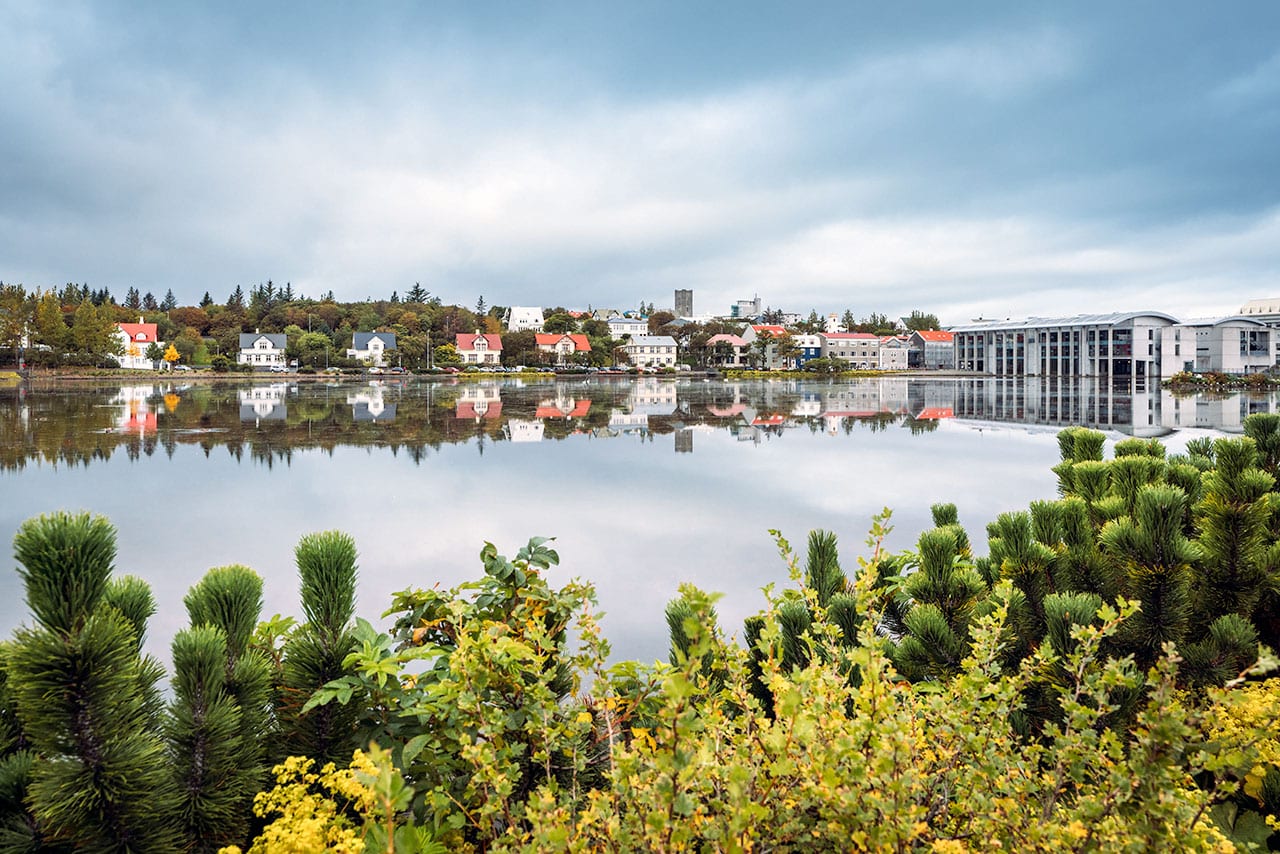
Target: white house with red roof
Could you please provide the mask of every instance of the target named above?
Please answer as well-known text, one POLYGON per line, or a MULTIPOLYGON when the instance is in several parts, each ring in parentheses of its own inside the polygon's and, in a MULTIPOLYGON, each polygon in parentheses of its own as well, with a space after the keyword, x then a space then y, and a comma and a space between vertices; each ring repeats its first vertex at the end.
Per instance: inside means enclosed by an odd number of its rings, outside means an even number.
POLYGON ((122 368, 152 370, 156 369, 156 361, 147 357, 146 352, 153 345, 161 346, 157 332, 157 324, 143 322, 143 318, 139 317, 139 323, 117 323, 116 337, 121 341, 121 354, 118 358, 122 368))
POLYGON ((954 369, 955 362, 954 336, 952 332, 937 330, 917 330, 908 337, 909 357, 910 368, 931 369, 954 369))
POLYGON ((552 354, 557 364, 565 364, 570 356, 580 353, 586 353, 591 351, 591 346, 586 334, 574 334, 536 333, 536 345, 538 350, 552 354))
POLYGON ((501 335, 495 334, 483 334, 478 331, 473 334, 455 334, 455 350, 464 365, 498 365, 501 359, 502 345, 501 335))

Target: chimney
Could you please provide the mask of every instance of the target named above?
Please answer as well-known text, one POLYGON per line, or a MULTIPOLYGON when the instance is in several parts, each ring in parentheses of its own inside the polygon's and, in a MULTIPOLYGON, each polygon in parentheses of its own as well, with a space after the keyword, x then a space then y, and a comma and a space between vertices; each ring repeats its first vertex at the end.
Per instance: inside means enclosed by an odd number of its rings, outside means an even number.
POLYGON ((139 315, 138 322, 140 324, 144 323, 144 317, 139 315))

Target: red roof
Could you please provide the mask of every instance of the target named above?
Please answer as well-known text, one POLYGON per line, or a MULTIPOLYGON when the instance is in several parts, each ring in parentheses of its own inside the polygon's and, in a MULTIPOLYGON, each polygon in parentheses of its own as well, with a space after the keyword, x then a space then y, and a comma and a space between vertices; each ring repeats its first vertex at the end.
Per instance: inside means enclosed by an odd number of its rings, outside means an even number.
POLYGON ((780 325, 752 325, 752 328, 758 335, 767 334, 771 336, 783 336, 787 334, 785 327, 780 325))
POLYGON ((935 420, 954 417, 953 409, 950 407, 926 407, 915 415, 916 420, 935 420))
POLYGON ((944 343, 951 343, 954 339, 954 335, 951 331, 928 330, 921 330, 914 333, 920 336, 923 340, 944 343))
POLYGON ((567 413, 554 404, 544 404, 537 407, 535 413, 535 418, 571 418, 582 417, 588 414, 591 404, 589 399, 575 400, 572 410, 567 413))
POLYGON ((565 338, 572 340, 574 352, 588 352, 592 349, 586 334, 570 334, 536 333, 536 346, 541 347, 554 347, 565 338))
POLYGON ((130 341, 136 342, 153 343, 158 342, 157 331, 157 324, 151 323, 120 323, 116 325, 128 336, 130 341))
POLYGON ((484 338, 487 344, 487 349, 491 351, 501 351, 502 347, 501 336, 496 334, 486 334, 482 335, 472 334, 456 334, 456 338, 455 349, 460 352, 465 351, 471 352, 475 350, 474 342, 479 338, 484 338))
POLYGON ((476 419, 480 418, 495 419, 500 417, 502 409, 501 401, 489 402, 486 410, 482 413, 476 412, 475 403, 471 401, 461 401, 456 404, 455 418, 462 419, 476 419))

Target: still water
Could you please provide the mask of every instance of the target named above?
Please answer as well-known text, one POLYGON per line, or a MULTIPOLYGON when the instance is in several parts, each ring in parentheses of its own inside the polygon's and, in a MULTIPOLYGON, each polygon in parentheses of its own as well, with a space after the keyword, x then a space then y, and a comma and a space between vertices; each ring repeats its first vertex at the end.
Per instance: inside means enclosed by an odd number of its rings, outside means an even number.
MULTIPOLYGON (((354 536, 360 553, 359 614, 376 622, 397 589, 461 583, 479 573, 478 553, 486 539, 510 555, 532 535, 554 536, 562 561, 552 581, 580 577, 595 583, 615 658, 657 659, 666 657, 665 605, 683 581, 723 594, 719 608, 726 631, 740 635, 742 618, 761 606, 760 587, 788 579, 768 530, 779 529, 801 550, 812 527, 836 531, 846 567, 855 568, 872 515, 893 508, 892 549, 907 548, 929 524, 929 505, 951 500, 978 545, 987 521, 1055 493, 1056 430, 1078 422, 1106 431, 1112 442, 1127 435, 1160 436, 1173 451, 1195 436, 1237 433, 1246 414, 1276 408, 1274 395, 1177 398, 1165 391, 1102 388, 1087 380, 884 379, 843 382, 495 378, 479 381, 145 383, 0 389, 0 535, 8 544, 25 518, 59 509, 106 514, 119 530, 118 569, 149 581, 159 605, 146 646, 165 662, 171 636, 186 623, 182 595, 210 567, 241 562, 265 577, 265 613, 298 614, 292 547, 307 532, 338 528, 354 536)), ((13 562, 0 573, 0 632, 6 634, 28 617, 13 562)))

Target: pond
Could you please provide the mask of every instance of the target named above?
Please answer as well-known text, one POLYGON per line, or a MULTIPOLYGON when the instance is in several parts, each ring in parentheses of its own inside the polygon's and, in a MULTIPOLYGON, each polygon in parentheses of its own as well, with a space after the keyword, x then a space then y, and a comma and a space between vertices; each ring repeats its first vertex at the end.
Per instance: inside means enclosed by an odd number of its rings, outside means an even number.
MULTIPOLYGON (((107 516, 119 530, 117 570, 149 581, 159 604, 146 647, 167 663, 171 636, 187 623, 182 596, 211 567, 240 562, 265 578, 265 615, 299 613, 292 549, 304 533, 337 528, 354 536, 360 553, 359 614, 377 623, 397 589, 458 584, 480 573, 478 553, 486 540, 510 556, 531 536, 554 536, 561 559, 552 582, 578 577, 595 583, 614 658, 665 659, 667 646, 663 609, 683 581, 723 594, 719 608, 725 630, 740 637, 742 618, 762 607, 760 588, 789 578, 769 531, 777 528, 802 552, 810 528, 835 530, 846 570, 856 568, 873 515, 892 508, 891 549, 912 548, 935 502, 952 501, 980 550, 985 526, 1000 513, 1055 495, 1056 431, 1076 422, 1106 430, 1111 441, 1129 435, 1161 437, 1173 451, 1195 436, 1238 432, 1246 414, 1275 409, 1274 395, 1177 398, 1164 390, 1113 390, 1087 381, 893 378, 837 382, 598 378, 525 379, 503 378, 441 382, 419 380, 325 383, 311 381, 87 383, 0 389, 0 534, 8 544, 25 518, 56 510, 86 510, 107 516)), ((0 572, 0 630, 6 634, 28 617, 19 576, 0 572)))

